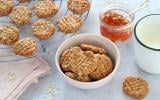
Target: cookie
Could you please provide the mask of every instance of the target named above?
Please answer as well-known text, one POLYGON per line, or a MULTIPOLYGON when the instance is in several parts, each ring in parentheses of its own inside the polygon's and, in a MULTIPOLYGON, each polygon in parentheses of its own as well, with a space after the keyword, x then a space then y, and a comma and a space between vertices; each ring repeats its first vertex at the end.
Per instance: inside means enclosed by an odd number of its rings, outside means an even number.
POLYGON ((10 14, 11 10, 12 12, 13 6, 13 1, 11 0, 0 0, 0 17, 3 16, 8 16, 6 15, 10 14))
POLYGON ((0 44, 7 45, 8 46, 13 45, 17 40, 18 42, 20 32, 19 29, 11 25, 7 24, 8 25, 2 25, 4 26, 0 27, 0 44))
POLYGON ((72 63, 76 58, 77 60, 77 57, 81 55, 82 51, 80 47, 72 47, 68 49, 63 52, 60 58, 60 64, 63 71, 71 71, 70 66, 71 68, 71 63, 70 63, 72 59, 73 59, 72 63))
POLYGON ((41 40, 46 40, 50 38, 51 38, 51 35, 52 37, 55 32, 55 28, 53 24, 47 21, 41 19, 39 20, 34 23, 33 23, 32 27, 32 31, 34 35, 35 36, 41 40))
POLYGON ((21 3, 31 2, 30 1, 32 0, 17 0, 21 3))
POLYGON ((87 76, 89 75, 86 75, 80 76, 75 73, 71 72, 65 72, 65 76, 66 75, 71 78, 75 80, 81 81, 84 82, 90 82, 92 80, 87 76))
POLYGON ((97 61, 97 67, 95 71, 90 74, 89 75, 90 78, 94 80, 99 80, 105 77, 110 74, 113 70, 113 66, 111 58, 110 58, 107 56, 103 54, 102 55, 98 54, 95 54, 97 61))
POLYGON ((78 31, 78 29, 79 31, 82 26, 82 22, 79 16, 75 15, 71 15, 69 16, 64 16, 57 21, 57 26, 60 30, 61 32, 66 33, 73 33, 78 31))
POLYGON ((14 51, 16 55, 25 56, 26 57, 30 57, 34 56, 37 50, 35 41, 33 39, 29 38, 24 38, 26 39, 22 39, 15 43, 14 47, 14 51))
POLYGON ((60 62, 61 65, 63 70, 71 71, 77 74, 78 75, 82 76, 83 75, 87 75, 93 72, 96 68, 96 60, 94 55, 93 52, 89 51, 84 51, 84 52, 79 48, 81 47, 73 47, 69 49, 68 49, 65 51, 64 52, 61 57, 60 62))
POLYGON ((106 51, 102 48, 101 48, 94 46, 86 44, 81 44, 80 46, 82 50, 87 51, 93 51, 96 55, 97 53, 100 54, 106 54, 106 51))
POLYGON ((144 79, 137 77, 136 77, 131 76, 127 77, 123 83, 123 91, 128 95, 136 99, 142 99, 147 95, 149 91, 148 84, 144 79))
POLYGON ((67 5, 68 9, 74 13, 77 14, 81 14, 87 12, 89 10, 90 6, 89 0, 68 0, 67 5))
POLYGON ((54 2, 47 0, 45 1, 39 1, 39 2, 35 4, 35 13, 38 18, 43 18, 52 17, 56 15, 58 11, 58 7, 56 6, 54 2))
POLYGON ((11 13, 10 16, 11 22, 15 24, 16 25, 20 26, 21 25, 25 25, 29 23, 32 16, 32 12, 28 7, 22 6, 17 6, 13 8, 11 13))

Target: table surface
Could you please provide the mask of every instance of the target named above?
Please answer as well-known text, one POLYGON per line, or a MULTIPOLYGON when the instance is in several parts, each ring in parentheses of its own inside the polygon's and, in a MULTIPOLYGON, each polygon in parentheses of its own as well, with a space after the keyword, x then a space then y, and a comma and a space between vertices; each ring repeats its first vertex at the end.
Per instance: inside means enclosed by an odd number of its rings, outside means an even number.
MULTIPOLYGON (((124 43, 118 43, 116 44, 118 47, 120 51, 121 56, 121 60, 118 71, 117 72, 113 79, 102 87, 96 89, 90 90, 84 90, 76 88, 72 86, 65 82, 65 81, 59 73, 56 67, 54 60, 54 56, 57 48, 59 44, 69 37, 65 37, 64 39, 60 39, 60 37, 57 37, 57 40, 55 48, 52 52, 45 54, 44 59, 51 65, 52 69, 52 70, 51 74, 40 79, 38 83, 31 86, 29 88, 19 99, 20 100, 105 100, 108 98, 111 100, 132 100, 132 99, 125 95, 122 90, 122 83, 126 76, 133 75, 139 76, 143 78, 148 81, 150 89, 149 93, 145 100, 160 100, 160 75, 153 75, 145 72, 138 68, 135 62, 134 55, 134 48, 133 43, 134 45, 133 37, 128 41, 124 43), (44 91, 48 90, 48 86, 56 86, 54 93, 47 93, 44 91)), ((109 1, 112 1, 110 0, 93 0, 91 10, 89 14, 89 16, 85 22, 83 27, 80 32, 81 33, 91 33, 100 34, 99 29, 99 13, 101 9, 107 6, 109 1)), ((151 0, 151 3, 149 8, 144 9, 144 10, 137 13, 136 14, 135 23, 140 18, 148 14, 153 13, 160 13, 160 1, 158 0, 151 0)), ((122 2, 127 4, 134 8, 138 6, 138 4, 142 2, 144 0, 114 0, 114 2, 122 2)), ((65 0, 62 5, 62 6, 61 10, 65 10, 62 8, 67 5, 65 0)))

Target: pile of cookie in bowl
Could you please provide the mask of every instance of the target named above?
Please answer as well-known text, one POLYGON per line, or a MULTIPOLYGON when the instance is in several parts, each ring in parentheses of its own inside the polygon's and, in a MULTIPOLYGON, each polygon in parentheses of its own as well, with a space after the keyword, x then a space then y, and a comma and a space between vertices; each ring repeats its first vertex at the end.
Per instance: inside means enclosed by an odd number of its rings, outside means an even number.
POLYGON ((20 5, 21 4, 26 3, 33 2, 35 3, 32 8, 27 7, 29 6, 19 5, 15 5, 13 1, 14 0, 1 0, 0 3, 0 17, 6 17, 8 16, 10 20, 10 23, 8 23, 0 27, 0 44, 13 47, 13 50, 16 55, 24 56, 26 57, 30 57, 34 56, 37 52, 37 40, 31 37, 27 38, 21 37, 20 39, 21 32, 20 27, 22 27, 26 25, 31 25, 31 28, 33 36, 37 38, 40 41, 48 40, 48 39, 52 38, 57 29, 62 32, 66 34, 78 32, 82 26, 83 23, 81 19, 80 14, 82 14, 88 11, 90 7, 90 3, 89 0, 79 0, 78 2, 75 0, 68 0, 67 5, 68 9, 72 12, 72 14, 63 16, 57 20, 55 25, 51 22, 46 19, 49 18, 53 17, 57 15, 59 11, 59 8, 53 0, 40 0, 36 1, 30 0, 18 0, 20 5), (32 23, 31 24, 31 20, 33 16, 37 16, 37 20, 32 23))

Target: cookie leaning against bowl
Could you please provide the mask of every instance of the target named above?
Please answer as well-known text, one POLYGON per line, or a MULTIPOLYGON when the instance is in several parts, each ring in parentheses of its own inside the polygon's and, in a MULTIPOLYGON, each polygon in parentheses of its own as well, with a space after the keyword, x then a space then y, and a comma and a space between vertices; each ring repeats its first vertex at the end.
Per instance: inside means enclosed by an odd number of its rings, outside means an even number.
POLYGON ((58 8, 53 1, 45 0, 47 1, 37 1, 39 2, 35 4, 35 13, 37 17, 42 18, 52 17, 56 15, 58 12, 58 8))
POLYGON ((4 26, 0 27, 0 44, 7 45, 8 46, 13 45, 17 40, 18 42, 20 32, 18 28, 17 28, 12 25, 6 24, 8 25, 2 25, 4 26))
POLYGON ((110 58, 107 56, 103 54, 102 55, 100 54, 95 54, 97 61, 97 67, 95 71, 90 74, 89 73, 89 77, 93 80, 99 80, 105 77, 110 74, 113 70, 113 66, 111 58, 110 58))
POLYGON ((148 84, 144 79, 137 77, 136 77, 131 76, 127 77, 123 83, 123 91, 128 95, 136 99, 142 99, 147 95, 149 91, 148 84))
POLYGON ((29 23, 32 16, 32 12, 28 7, 22 6, 17 6, 13 8, 11 13, 10 16, 11 22, 15 24, 16 25, 20 26, 21 25, 25 25, 29 23))
POLYGON ((34 23, 33 23, 32 27, 32 31, 35 36, 41 40, 46 40, 50 38, 55 32, 55 28, 53 24, 47 21, 40 19, 39 20, 34 23))
POLYGON ((6 16, 12 11, 13 7, 13 1, 11 0, 0 0, 0 16, 6 16))
POLYGON ((66 33, 70 33, 77 32, 79 29, 80 31, 80 29, 82 26, 82 22, 79 16, 75 15, 71 15, 67 16, 64 16, 57 21, 57 26, 60 30, 62 32, 66 33))
POLYGON ((13 49, 14 49, 15 54, 18 55, 27 57, 31 57, 35 55, 37 50, 35 41, 31 38, 24 38, 26 39, 22 39, 16 42, 13 49))
POLYGON ((31 2, 30 1, 32 0, 17 0, 21 3, 31 2))
POLYGON ((81 14, 87 12, 89 10, 90 6, 89 0, 68 0, 67 5, 68 9, 74 13, 77 14, 81 14))

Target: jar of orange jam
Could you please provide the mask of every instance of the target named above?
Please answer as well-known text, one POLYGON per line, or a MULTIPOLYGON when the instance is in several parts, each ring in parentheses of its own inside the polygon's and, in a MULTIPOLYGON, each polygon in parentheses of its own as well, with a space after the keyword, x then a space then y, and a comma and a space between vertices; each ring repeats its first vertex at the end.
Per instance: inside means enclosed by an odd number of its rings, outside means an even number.
POLYGON ((101 34, 107 38, 108 38, 114 42, 119 41, 123 41, 128 40, 131 36, 133 32, 133 30, 134 24, 133 26, 134 18, 135 15, 134 14, 130 14, 130 13, 132 10, 127 6, 123 4, 110 4, 108 7, 103 10, 100 14, 100 28, 101 34))

